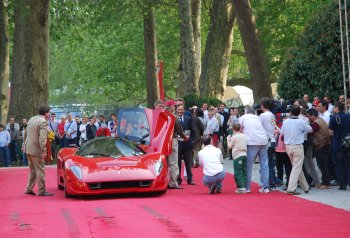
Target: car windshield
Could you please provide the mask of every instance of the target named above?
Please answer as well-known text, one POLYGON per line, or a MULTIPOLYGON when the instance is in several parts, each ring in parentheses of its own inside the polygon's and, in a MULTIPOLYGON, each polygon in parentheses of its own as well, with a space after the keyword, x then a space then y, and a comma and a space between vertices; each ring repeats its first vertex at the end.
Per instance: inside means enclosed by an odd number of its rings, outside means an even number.
POLYGON ((125 156, 136 156, 145 154, 145 152, 139 147, 133 143, 129 141, 120 138, 104 137, 100 137, 91 140, 82 145, 79 149, 76 154, 82 156, 89 158, 103 157, 107 157, 118 158, 125 156))
POLYGON ((119 111, 118 116, 118 125, 117 132, 118 136, 127 140, 133 141, 137 143, 149 144, 150 140, 150 129, 146 114, 144 108, 129 108, 127 109, 123 109, 119 111))

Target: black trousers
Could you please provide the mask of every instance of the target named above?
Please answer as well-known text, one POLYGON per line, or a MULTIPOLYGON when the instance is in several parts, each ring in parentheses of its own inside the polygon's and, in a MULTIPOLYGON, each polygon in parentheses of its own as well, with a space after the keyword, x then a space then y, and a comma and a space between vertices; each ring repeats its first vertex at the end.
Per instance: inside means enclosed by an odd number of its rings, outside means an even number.
POLYGON ((283 181, 283 177, 284 171, 285 171, 287 179, 286 181, 286 185, 288 188, 288 183, 290 175, 292 169, 292 165, 289 157, 287 153, 285 152, 275 152, 276 159, 277 177, 282 181, 283 181))
POLYGON ((350 149, 346 149, 342 148, 336 151, 335 150, 336 166, 336 174, 338 182, 341 186, 343 186, 350 185, 350 149))
POLYGON ((179 175, 178 180, 181 184, 182 179, 181 178, 181 170, 182 160, 184 160, 187 174, 187 181, 190 182, 193 180, 192 168, 193 162, 192 154, 192 150, 190 147, 190 142, 186 142, 180 141, 178 143, 178 159, 179 175))
POLYGON ((328 166, 328 162, 330 155, 330 145, 326 145, 322 147, 319 150, 315 151, 316 158, 320 171, 321 169, 322 177, 322 185, 330 185, 330 176, 328 166))

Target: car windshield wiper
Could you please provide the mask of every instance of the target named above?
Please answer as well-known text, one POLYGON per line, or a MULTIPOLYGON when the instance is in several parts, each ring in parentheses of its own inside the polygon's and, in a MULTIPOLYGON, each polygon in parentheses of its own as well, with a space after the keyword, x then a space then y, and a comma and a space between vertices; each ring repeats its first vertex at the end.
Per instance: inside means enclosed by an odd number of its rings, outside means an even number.
POLYGON ((106 157, 110 157, 110 155, 101 153, 97 153, 93 152, 91 153, 86 154, 83 156, 99 156, 106 157))

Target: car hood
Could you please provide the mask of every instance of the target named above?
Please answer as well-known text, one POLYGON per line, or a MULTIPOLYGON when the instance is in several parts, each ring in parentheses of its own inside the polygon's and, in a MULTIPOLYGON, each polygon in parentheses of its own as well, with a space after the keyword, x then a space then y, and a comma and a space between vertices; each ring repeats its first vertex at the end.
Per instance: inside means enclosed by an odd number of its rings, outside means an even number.
POLYGON ((154 166, 163 156, 159 153, 154 153, 154 154, 139 156, 129 157, 111 158, 107 157, 95 158, 90 158, 88 159, 81 156, 72 156, 72 158, 66 161, 66 169, 73 165, 80 166, 82 173, 82 182, 87 182, 120 181, 147 180, 154 180, 157 176, 154 166))

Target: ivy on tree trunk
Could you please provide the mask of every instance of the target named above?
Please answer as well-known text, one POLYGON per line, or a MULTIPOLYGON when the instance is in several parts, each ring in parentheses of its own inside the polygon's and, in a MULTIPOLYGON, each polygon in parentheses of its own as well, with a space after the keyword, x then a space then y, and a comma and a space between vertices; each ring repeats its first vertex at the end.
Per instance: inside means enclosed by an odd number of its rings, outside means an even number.
POLYGON ((8 21, 8 17, 6 11, 6 0, 0 0, 0 122, 5 123, 7 115, 9 101, 8 98, 9 68, 9 42, 8 21))

